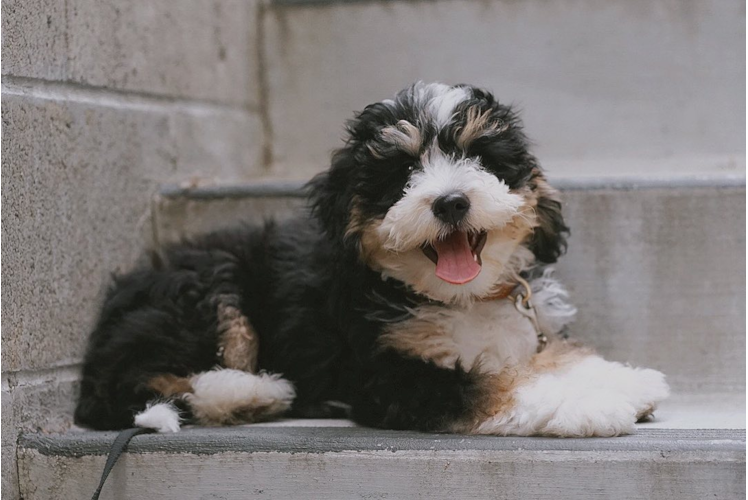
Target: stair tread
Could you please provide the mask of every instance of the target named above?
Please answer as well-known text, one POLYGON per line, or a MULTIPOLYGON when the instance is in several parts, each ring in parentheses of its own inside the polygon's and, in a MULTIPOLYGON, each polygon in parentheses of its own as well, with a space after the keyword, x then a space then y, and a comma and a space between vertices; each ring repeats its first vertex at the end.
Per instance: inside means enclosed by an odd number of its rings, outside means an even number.
MULTIPOLYGON (((209 455, 227 452, 245 452, 316 453, 354 451, 425 451, 558 452, 562 451, 577 452, 688 452, 745 452, 746 434, 745 429, 659 429, 640 426, 634 434, 615 438, 560 439, 455 435, 383 430, 349 426, 296 426, 292 424, 284 427, 253 425, 219 428, 186 427, 180 433, 142 435, 135 438, 128 447, 129 452, 138 454, 158 452, 209 455)), ((83 431, 58 435, 26 434, 21 437, 19 447, 35 450, 44 455, 79 457, 89 455, 102 455, 107 454, 116 432, 83 431)))
MULTIPOLYGON (((313 453, 356 450, 415 450, 566 451, 637 451, 666 450, 744 451, 746 442, 745 393, 706 394, 673 394, 658 408, 653 421, 637 424, 636 434, 614 438, 559 439, 454 435, 384 430, 361 427, 347 419, 283 419, 271 422, 220 428, 185 426, 180 433, 142 435, 135 438, 128 448, 133 453, 161 452, 210 454, 228 451, 249 452, 309 452, 313 453)), ((36 450, 45 455, 77 456, 106 454, 117 432, 93 431, 75 427, 63 434, 28 433, 21 436, 19 446, 36 450)))

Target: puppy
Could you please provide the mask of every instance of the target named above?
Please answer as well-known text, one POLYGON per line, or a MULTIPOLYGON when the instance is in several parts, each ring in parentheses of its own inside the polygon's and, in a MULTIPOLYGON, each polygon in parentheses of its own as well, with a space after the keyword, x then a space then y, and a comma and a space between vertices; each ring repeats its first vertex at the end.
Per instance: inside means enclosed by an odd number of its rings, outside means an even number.
POLYGON ((488 92, 471 86, 416 83, 390 99, 368 106, 349 123, 346 145, 333 155, 331 167, 308 184, 311 211, 289 221, 214 233, 165 248, 151 263, 116 279, 108 294, 85 357, 80 398, 75 415, 77 423, 98 429, 119 429, 135 425, 176 432, 182 422, 223 426, 281 417, 328 417, 346 414, 360 424, 382 428, 501 435, 612 436, 629 432, 669 394, 662 373, 609 362, 559 335, 575 314, 564 289, 546 268, 565 251, 565 226, 557 193, 548 183, 530 151, 518 115, 488 92))

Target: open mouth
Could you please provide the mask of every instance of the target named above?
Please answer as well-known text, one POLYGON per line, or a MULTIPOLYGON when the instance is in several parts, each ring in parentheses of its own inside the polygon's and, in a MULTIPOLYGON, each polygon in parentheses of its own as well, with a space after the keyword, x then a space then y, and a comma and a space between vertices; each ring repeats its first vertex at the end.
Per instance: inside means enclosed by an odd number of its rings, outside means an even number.
POLYGON ((482 267, 481 252, 486 242, 487 236, 486 231, 461 231, 457 230, 432 244, 424 244, 421 248, 425 255, 436 264, 435 276, 451 284, 465 284, 476 278, 480 272, 482 267))

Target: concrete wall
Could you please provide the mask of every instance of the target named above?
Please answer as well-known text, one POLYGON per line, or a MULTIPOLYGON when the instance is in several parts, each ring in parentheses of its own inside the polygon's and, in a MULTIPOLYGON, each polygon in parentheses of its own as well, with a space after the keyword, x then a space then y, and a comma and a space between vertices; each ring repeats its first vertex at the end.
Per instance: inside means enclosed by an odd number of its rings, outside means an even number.
POLYGON ((81 355, 109 272, 129 266, 151 234, 149 200, 162 182, 183 181, 195 176, 228 182, 264 174, 264 128, 258 76, 258 3, 250 0, 180 0, 178 8, 169 0, 106 1, 94 0, 3 0, 2 5, 2 153, 3 157, 2 334, 2 497, 18 497, 14 460, 17 431, 30 429, 59 430, 69 425, 81 355))
POLYGON ((343 121, 368 103, 386 98, 416 79, 472 83, 493 89, 501 101, 518 104, 542 162, 553 175, 591 175, 743 172, 745 165, 745 2, 739 0, 652 1, 648 0, 586 0, 330 2, 316 3, 294 0, 270 8, 265 18, 265 49, 274 164, 280 173, 293 177, 324 168, 329 150, 339 144, 343 121))

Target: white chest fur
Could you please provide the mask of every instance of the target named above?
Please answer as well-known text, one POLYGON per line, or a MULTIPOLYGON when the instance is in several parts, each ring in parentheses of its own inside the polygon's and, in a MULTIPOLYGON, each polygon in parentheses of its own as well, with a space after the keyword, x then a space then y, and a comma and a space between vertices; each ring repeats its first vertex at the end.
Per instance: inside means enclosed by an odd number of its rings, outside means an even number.
POLYGON ((537 350, 537 334, 531 322, 517 311, 510 300, 498 300, 488 302, 480 302, 464 308, 451 308, 440 306, 421 306, 415 312, 414 317, 391 329, 384 339, 385 343, 409 354, 433 361, 440 366, 453 368, 458 360, 465 369, 471 369, 479 359, 480 371, 498 373, 505 367, 526 362, 537 350))
MULTIPOLYGON (((453 307, 429 305, 417 308, 412 318, 392 326, 382 338, 383 343, 410 355, 433 361, 440 366, 453 368, 459 359, 464 368, 470 369, 480 360, 480 370, 484 372, 497 373, 506 367, 527 362, 537 350, 537 333, 530 320, 517 311, 511 300, 494 300, 461 307, 453 307)), ((552 270, 548 269, 542 275, 531 282, 533 301, 541 330, 548 336, 555 335, 574 318, 576 309, 566 302, 567 292, 552 276, 552 270)))
POLYGON ((467 368, 471 368, 480 356, 481 371, 498 373, 505 367, 527 362, 537 349, 537 333, 531 322, 517 311, 513 303, 507 299, 494 301, 477 303, 468 309, 455 312, 448 321, 448 327, 459 357, 467 368))

